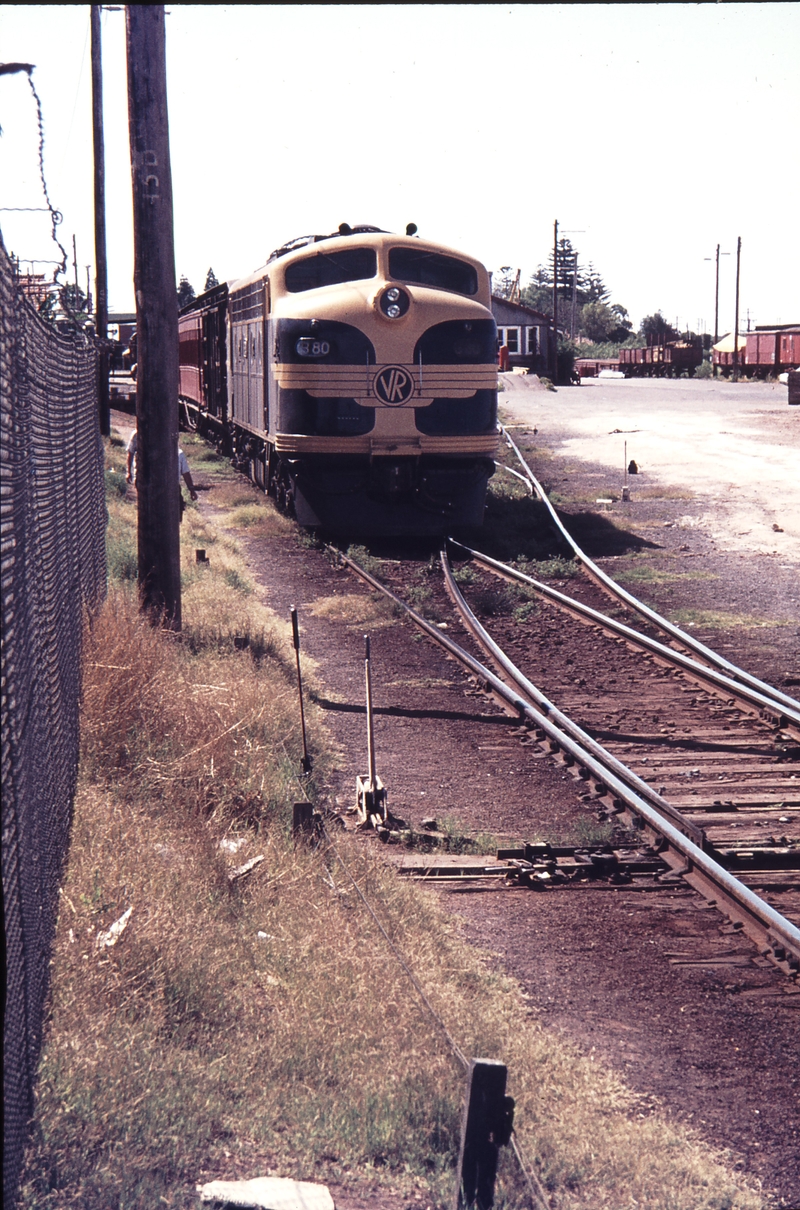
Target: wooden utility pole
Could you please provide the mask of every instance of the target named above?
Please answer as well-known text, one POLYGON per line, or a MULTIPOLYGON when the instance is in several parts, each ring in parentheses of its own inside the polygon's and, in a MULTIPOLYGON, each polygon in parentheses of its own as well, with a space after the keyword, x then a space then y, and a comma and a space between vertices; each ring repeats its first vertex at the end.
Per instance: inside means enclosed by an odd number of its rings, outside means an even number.
POLYGON ((101 342, 98 363, 98 406, 100 431, 103 436, 110 435, 109 355, 106 347, 108 323, 106 224, 105 217, 105 188, 102 67, 101 50, 101 6, 91 5, 91 45, 94 185, 95 262, 96 266, 95 289, 95 327, 97 338, 101 342))
POLYGON ((736 282, 735 301, 735 318, 734 341, 733 381, 737 383, 739 375, 739 319, 740 285, 741 237, 738 237, 737 248, 736 282))
POLYGON ((716 268, 715 301, 714 341, 715 345, 719 342, 719 272, 720 250, 720 244, 716 245, 716 268))
POLYGON ((558 271, 558 221, 554 220, 554 263, 553 300, 553 354, 554 358, 553 381, 556 385, 558 382, 558 297, 557 293, 558 285, 557 277, 558 271))
POLYGON ((172 629, 181 629, 179 524, 180 502, 178 463, 178 310, 174 259, 173 210, 166 93, 165 18, 163 5, 127 5, 127 46, 129 125, 133 188, 134 245, 134 277, 137 311, 137 409, 138 573, 142 608, 172 629))

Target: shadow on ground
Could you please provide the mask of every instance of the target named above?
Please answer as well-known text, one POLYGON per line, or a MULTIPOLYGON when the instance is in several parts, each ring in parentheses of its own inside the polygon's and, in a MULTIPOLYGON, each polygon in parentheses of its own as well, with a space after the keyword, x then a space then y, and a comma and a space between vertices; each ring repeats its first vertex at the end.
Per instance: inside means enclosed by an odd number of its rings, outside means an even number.
MULTIPOLYGON (((522 558, 539 561, 571 555, 570 547, 556 528, 545 505, 539 500, 528 497, 518 498, 489 494, 484 524, 480 530, 471 530, 472 544, 493 557, 506 561, 522 558)), ((590 511, 571 513, 557 510, 559 518, 579 546, 592 558, 620 555, 645 548, 656 548, 655 544, 617 525, 609 515, 590 511)))
MULTIPOLYGON (((528 497, 515 498, 489 493, 483 527, 455 528, 451 536, 504 562, 522 559, 540 562, 571 556, 571 549, 552 521, 549 512, 541 501, 528 497)), ((559 511, 560 519, 579 546, 592 558, 620 555, 647 548, 658 549, 657 545, 617 525, 610 516, 590 511, 571 513, 559 511)), ((438 538, 380 537, 361 539, 368 554, 379 559, 426 560, 438 554, 443 542, 438 538)), ((340 537, 327 540, 346 551, 350 542, 340 537)))

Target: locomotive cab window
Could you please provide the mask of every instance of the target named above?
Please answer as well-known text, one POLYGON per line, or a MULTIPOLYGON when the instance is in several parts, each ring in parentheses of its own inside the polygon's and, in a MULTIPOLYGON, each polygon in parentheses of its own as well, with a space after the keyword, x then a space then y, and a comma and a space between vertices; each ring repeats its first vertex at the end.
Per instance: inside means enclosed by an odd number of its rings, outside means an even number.
POLYGON ((474 267, 455 258, 411 247, 400 247, 389 250, 389 275, 392 279, 441 289, 467 295, 475 295, 478 289, 478 275, 474 267))
POLYGON ((340 283, 369 279, 377 275, 377 255, 374 249, 355 247, 332 252, 318 252, 312 256, 306 257, 287 266, 285 273, 285 285, 288 292, 300 292, 340 283))

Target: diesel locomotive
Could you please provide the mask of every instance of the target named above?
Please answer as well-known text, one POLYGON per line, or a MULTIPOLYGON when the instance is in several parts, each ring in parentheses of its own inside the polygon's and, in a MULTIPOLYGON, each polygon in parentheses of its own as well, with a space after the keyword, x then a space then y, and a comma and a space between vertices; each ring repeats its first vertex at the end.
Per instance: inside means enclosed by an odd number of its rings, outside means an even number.
POLYGON ((443 534, 454 527, 480 525, 498 443, 496 329, 491 311, 490 275, 479 261, 417 237, 412 224, 401 237, 373 227, 342 225, 335 234, 301 237, 274 251, 264 267, 246 278, 211 289, 180 313, 180 399, 185 420, 209 436, 303 525, 356 536, 443 534))

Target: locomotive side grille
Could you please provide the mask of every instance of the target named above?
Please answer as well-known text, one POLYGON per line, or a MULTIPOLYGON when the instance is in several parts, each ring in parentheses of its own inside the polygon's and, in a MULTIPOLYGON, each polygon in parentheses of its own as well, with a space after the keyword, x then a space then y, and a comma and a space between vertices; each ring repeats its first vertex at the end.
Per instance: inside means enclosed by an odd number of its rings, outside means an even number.
POLYGON ((263 318, 264 312, 264 281, 260 280, 244 288, 240 291, 232 293, 230 303, 231 315, 233 322, 263 318))

